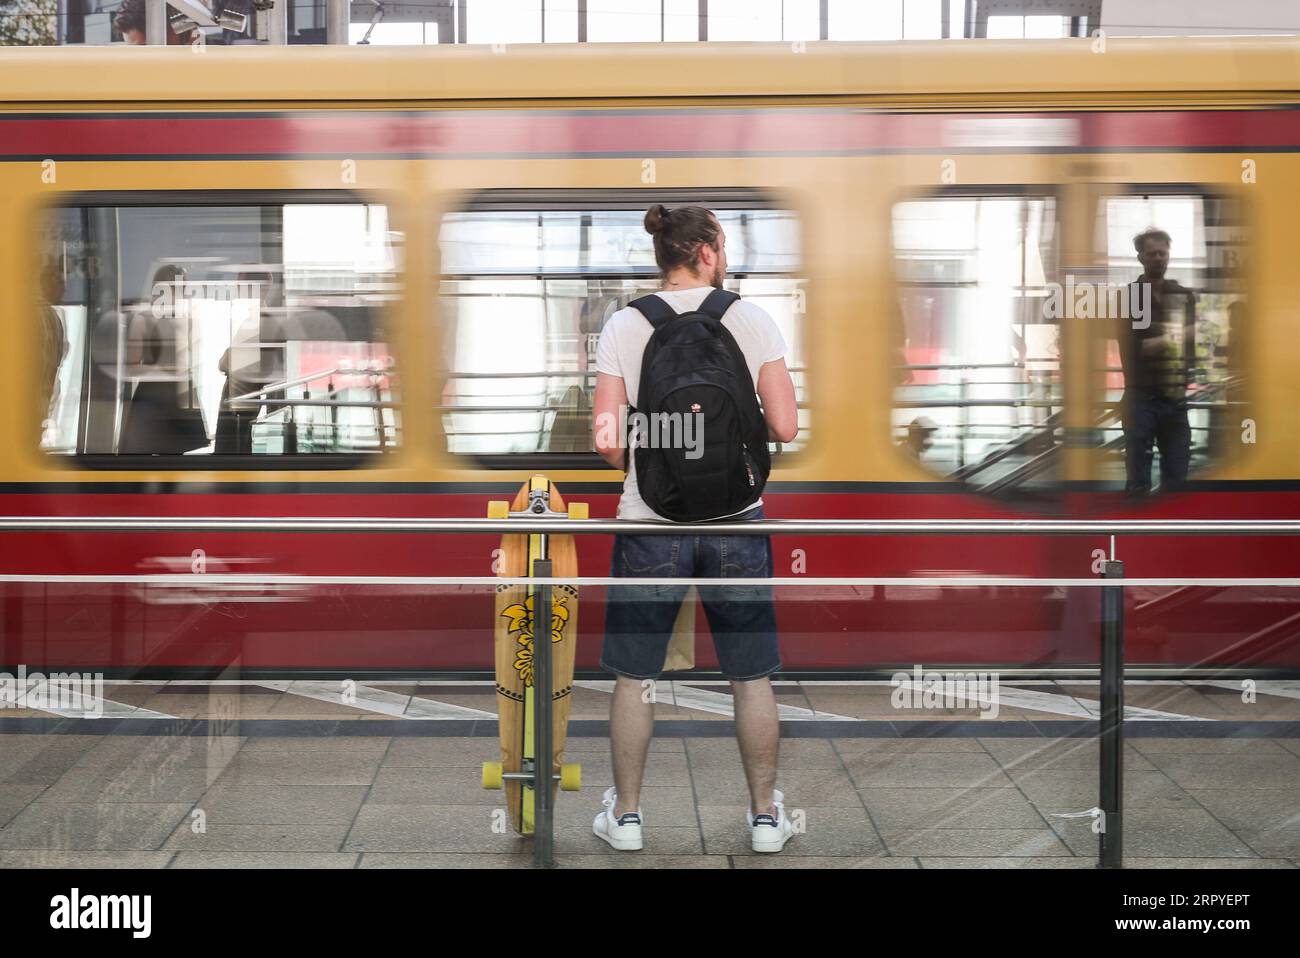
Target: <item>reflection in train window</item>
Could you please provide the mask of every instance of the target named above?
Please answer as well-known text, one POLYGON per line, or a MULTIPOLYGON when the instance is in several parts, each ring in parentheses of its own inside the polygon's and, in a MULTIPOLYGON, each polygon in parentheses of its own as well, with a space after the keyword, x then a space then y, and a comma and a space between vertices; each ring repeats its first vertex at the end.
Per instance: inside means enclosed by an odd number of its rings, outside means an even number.
POLYGON ((58 352, 60 334, 67 345, 54 373, 42 382, 42 409, 49 409, 40 445, 49 452, 97 456, 358 454, 391 451, 400 442, 396 370, 382 325, 382 306, 397 296, 402 237, 389 228, 386 207, 353 203, 314 204, 165 205, 161 196, 149 205, 79 205, 52 212, 42 229, 42 331, 48 357, 58 352))
POLYGON ((1246 388, 1242 369, 1247 308, 1242 281, 1246 239, 1237 204, 1227 198, 1183 192, 1135 192, 1104 197, 1097 207, 1096 240, 1109 288, 1129 289, 1130 314, 1116 318, 1097 339, 1105 345, 1098 357, 1101 407, 1096 412, 1102 452, 1100 479, 1138 495, 1154 488, 1170 488, 1237 448, 1246 388))
MULTIPOLYGON (((441 230, 444 349, 448 376, 442 397, 443 424, 450 452, 481 456, 594 452, 591 417, 597 341, 607 319, 635 298, 660 289, 651 238, 642 227, 645 209, 656 197, 551 208, 540 195, 534 209, 517 202, 491 209, 489 198, 469 211, 446 215, 441 230)), ((758 207, 724 208, 705 199, 692 201, 713 208, 727 235, 728 271, 726 287, 765 309, 775 319, 791 351, 788 357, 800 403, 800 439, 773 450, 794 450, 806 441, 800 322, 802 311, 798 225, 792 212, 758 207)))
POLYGON ((1054 199, 1043 197, 954 194, 897 203, 892 211, 895 269, 901 292, 902 321, 892 425, 899 452, 933 473, 990 493, 1044 488, 1058 479, 1062 407, 1060 375, 1059 323, 1048 305, 1056 270, 1057 229, 1054 199))

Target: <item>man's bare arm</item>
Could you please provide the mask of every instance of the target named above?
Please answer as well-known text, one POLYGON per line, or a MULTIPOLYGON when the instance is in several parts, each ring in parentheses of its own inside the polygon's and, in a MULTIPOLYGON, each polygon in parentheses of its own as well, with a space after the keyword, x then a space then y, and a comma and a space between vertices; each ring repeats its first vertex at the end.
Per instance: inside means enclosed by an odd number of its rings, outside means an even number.
POLYGON ((625 469, 625 451, 620 426, 621 419, 620 412, 627 404, 626 382, 620 377, 598 372, 593 407, 593 426, 594 446, 597 453, 615 469, 625 469))
POLYGON ((783 358, 763 364, 760 368, 757 387, 768 429, 768 439, 785 443, 792 442, 798 432, 798 413, 794 387, 790 373, 783 358))

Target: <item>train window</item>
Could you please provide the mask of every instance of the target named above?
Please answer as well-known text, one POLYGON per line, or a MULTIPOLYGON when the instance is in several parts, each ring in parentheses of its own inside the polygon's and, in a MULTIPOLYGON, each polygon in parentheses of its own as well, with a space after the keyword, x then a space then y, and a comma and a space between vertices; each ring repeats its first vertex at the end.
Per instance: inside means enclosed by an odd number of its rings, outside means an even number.
POLYGON ((77 204, 55 211, 44 222, 41 318, 45 353, 43 449, 128 468, 140 457, 179 456, 171 465, 274 462, 301 455, 305 465, 339 465, 339 458, 393 451, 400 442, 397 372, 383 327, 383 306, 396 296, 403 237, 390 228, 385 206, 352 202, 229 202, 152 195, 145 201, 77 204))
POLYGON ((988 493, 1023 493, 1050 486, 1060 475, 1059 451, 1062 427, 1059 318, 1051 307, 1058 241, 1055 200, 1050 196, 953 193, 897 203, 893 209, 894 263, 900 287, 902 315, 892 424, 899 453, 930 471, 988 493))
POLYGON ((1126 308, 1099 332, 1097 434, 1101 445, 1100 478, 1112 487, 1142 495, 1154 488, 1170 488, 1239 448, 1246 388, 1243 360, 1248 311, 1242 282, 1246 238, 1238 204, 1230 198, 1175 188, 1149 191, 1144 188, 1100 198, 1097 208, 1096 245, 1108 289, 1126 293, 1126 308))
MULTIPOLYGON (((562 455, 570 465, 596 466, 591 423, 597 341, 606 320, 632 300, 659 288, 651 241, 642 224, 647 205, 658 200, 676 206, 678 197, 631 195, 594 197, 569 196, 548 202, 544 195, 498 199, 488 194, 467 210, 446 215, 441 228, 444 345, 447 376, 441 407, 449 451, 483 458, 486 464, 518 469, 522 457, 562 455)), ((757 198, 720 204, 705 196, 684 200, 713 208, 727 233, 728 287, 766 310, 782 329, 801 407, 800 439, 773 451, 791 451, 806 442, 801 331, 802 304, 798 223, 793 212, 763 207, 757 198)))

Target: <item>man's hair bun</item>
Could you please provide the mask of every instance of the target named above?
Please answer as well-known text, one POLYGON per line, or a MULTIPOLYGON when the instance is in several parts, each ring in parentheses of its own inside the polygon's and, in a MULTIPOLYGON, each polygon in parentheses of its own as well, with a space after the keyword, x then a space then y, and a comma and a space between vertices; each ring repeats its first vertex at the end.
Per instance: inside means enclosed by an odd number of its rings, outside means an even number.
POLYGON ((665 220, 668 218, 670 211, 662 204, 655 204, 648 209, 644 221, 644 226, 647 232, 653 235, 659 233, 663 228, 665 220))

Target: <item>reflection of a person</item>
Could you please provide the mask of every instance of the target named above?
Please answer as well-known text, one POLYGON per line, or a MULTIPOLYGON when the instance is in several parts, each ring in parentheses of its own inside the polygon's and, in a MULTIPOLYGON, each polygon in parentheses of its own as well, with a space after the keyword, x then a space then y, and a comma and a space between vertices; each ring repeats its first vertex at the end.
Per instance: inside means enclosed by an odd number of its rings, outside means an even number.
MULTIPOLYGON (((114 25, 128 45, 146 45, 146 0, 123 0, 113 20, 114 25)), ((172 30, 169 23, 165 29, 166 45, 190 44, 195 36, 193 31, 181 35, 172 30)))
POLYGON ((1153 449, 1160 451, 1162 489, 1187 479, 1190 456, 1190 431, 1186 396, 1195 357, 1195 300, 1193 291, 1166 277, 1171 241, 1167 232, 1152 228, 1135 237, 1134 245, 1144 272, 1129 288, 1131 305, 1138 302, 1147 304, 1146 317, 1126 318, 1118 336, 1125 386, 1122 408, 1126 455, 1126 491, 1137 493, 1150 492, 1153 449))
POLYGON ((925 416, 918 416, 909 423, 905 440, 898 447, 912 458, 919 462, 925 454, 933 447, 934 441, 933 436, 939 427, 933 420, 925 416))
POLYGON ((233 334, 231 346, 225 350, 219 361, 218 368, 226 377, 218 409, 214 451, 219 454, 252 454, 252 430, 260 412, 257 405, 231 406, 230 399, 253 391, 273 381, 282 374, 283 361, 273 348, 268 350, 258 345, 244 345, 250 341, 258 343, 262 342, 263 308, 276 308, 283 302, 271 275, 265 272, 242 272, 238 279, 239 285, 256 284, 258 293, 257 306, 233 334))
POLYGON ((185 273, 179 266, 165 265, 156 271, 150 289, 150 298, 132 315, 127 335, 126 362, 137 382, 125 409, 118 449, 121 454, 178 454, 205 447, 208 443, 200 409, 189 407, 188 370, 183 375, 178 364, 176 335, 178 331, 179 304, 186 301, 182 295, 185 273), (184 397, 182 379, 186 385, 184 397))
POLYGON ((39 408, 42 412, 37 434, 37 444, 39 444, 45 421, 54 415, 52 410, 55 402, 59 367, 67 351, 67 344, 63 323, 53 305, 61 300, 63 289, 62 277, 57 267, 52 265, 41 271, 41 301, 39 306, 41 341, 41 354, 39 408))

